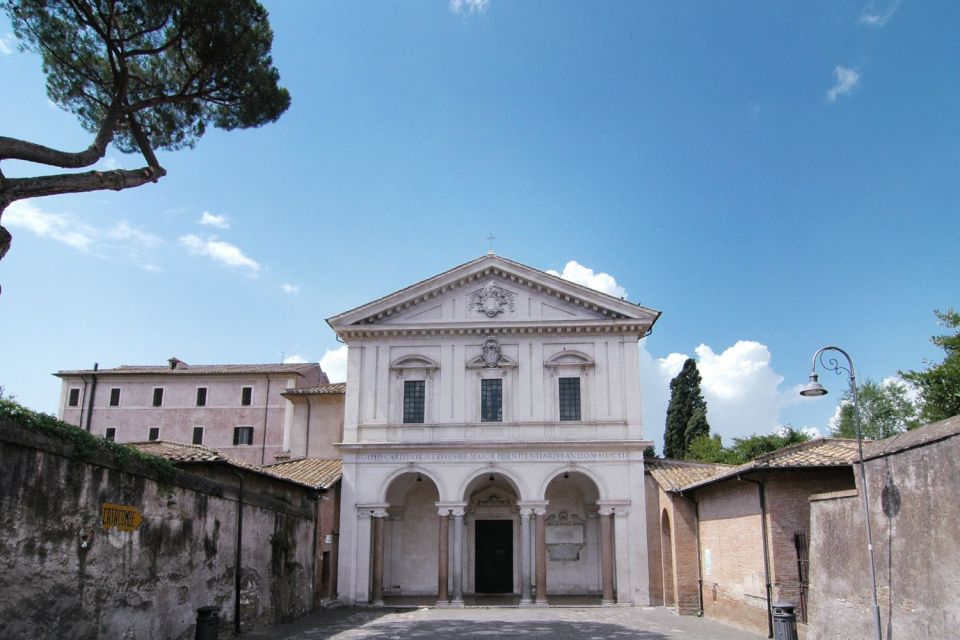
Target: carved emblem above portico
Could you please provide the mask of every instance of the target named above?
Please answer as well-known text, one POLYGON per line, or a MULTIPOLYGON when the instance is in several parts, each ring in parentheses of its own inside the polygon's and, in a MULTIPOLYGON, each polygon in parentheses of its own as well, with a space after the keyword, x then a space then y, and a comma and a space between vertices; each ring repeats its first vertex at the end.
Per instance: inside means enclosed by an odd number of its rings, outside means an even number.
POLYGON ((482 313, 489 318, 493 318, 505 312, 513 312, 515 308, 516 294, 498 285, 492 280, 480 289, 469 294, 467 303, 469 309, 482 313))

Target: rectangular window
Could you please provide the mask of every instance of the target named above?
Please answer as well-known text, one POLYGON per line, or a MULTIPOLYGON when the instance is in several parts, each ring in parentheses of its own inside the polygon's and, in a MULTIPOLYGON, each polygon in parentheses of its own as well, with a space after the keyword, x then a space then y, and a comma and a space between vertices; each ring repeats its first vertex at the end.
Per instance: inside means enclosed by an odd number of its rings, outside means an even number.
POLYGON ((160 428, 158 427, 150 427, 148 434, 148 441, 155 441, 159 440, 160 428))
POLYGON ((79 405, 80 389, 77 388, 69 389, 68 406, 75 407, 79 405))
POLYGON ((197 388, 196 402, 196 406, 201 407, 206 406, 207 388, 203 387, 197 388))
POLYGON ((580 377, 565 377, 559 379, 559 419, 562 421, 577 421, 581 420, 581 408, 580 377))
POLYGON ((241 404, 244 406, 248 406, 252 404, 252 387, 243 387, 242 390, 241 404))
POLYGON ((154 407, 158 407, 162 406, 163 402, 164 388, 153 388, 153 395, 152 404, 154 407))
POLYGON ((117 428, 113 427, 106 428, 104 437, 107 441, 114 442, 116 434, 116 429, 117 428))
POLYGON ((233 444, 236 445, 253 445, 253 427, 250 426, 234 427, 233 444))
POLYGON ((425 415, 425 380, 417 380, 415 381, 404 381, 404 387, 403 410, 403 423, 423 423, 425 415))
POLYGON ((192 444, 197 445, 201 445, 203 442, 203 437, 204 429, 201 425, 200 427, 194 427, 193 430, 192 440, 192 444))
POLYGON ((120 395, 121 391, 120 388, 111 388, 110 392, 109 405, 114 407, 120 405, 120 395))
POLYGON ((481 422, 498 422, 502 421, 502 379, 481 379, 481 422))

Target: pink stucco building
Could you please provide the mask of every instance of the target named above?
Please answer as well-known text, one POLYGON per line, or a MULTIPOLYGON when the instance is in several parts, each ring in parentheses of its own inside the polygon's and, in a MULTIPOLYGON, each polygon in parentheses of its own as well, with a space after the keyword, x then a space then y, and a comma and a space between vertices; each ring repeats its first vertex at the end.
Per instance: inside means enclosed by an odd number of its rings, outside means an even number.
POLYGON ((191 365, 172 357, 167 366, 124 366, 108 369, 68 370, 55 373, 62 381, 58 418, 120 443, 159 440, 206 445, 232 458, 258 464, 271 464, 284 450, 284 433, 293 417, 284 394, 297 389, 311 389, 330 383, 318 364, 191 365))

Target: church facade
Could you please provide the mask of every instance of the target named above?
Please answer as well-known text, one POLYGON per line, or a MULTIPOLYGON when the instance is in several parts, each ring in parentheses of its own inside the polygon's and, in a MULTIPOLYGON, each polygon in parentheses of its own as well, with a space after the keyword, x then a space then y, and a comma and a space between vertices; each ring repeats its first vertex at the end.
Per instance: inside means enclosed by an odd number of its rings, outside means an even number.
POLYGON ((487 595, 512 596, 522 606, 543 606, 559 596, 587 596, 610 605, 644 605, 650 603, 645 506, 643 451, 651 442, 644 438, 641 421, 638 340, 649 332, 660 313, 570 282, 492 253, 327 320, 348 349, 348 368, 342 443, 337 444, 343 461, 338 580, 339 598, 347 604, 380 603, 394 595, 436 599, 438 606, 462 606, 465 599, 487 595))

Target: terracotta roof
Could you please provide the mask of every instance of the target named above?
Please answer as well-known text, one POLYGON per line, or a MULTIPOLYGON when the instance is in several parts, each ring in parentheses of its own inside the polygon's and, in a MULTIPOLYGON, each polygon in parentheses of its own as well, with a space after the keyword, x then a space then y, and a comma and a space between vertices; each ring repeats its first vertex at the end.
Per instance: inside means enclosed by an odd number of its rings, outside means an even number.
POLYGON ((175 462, 186 463, 220 463, 239 468, 261 475, 307 487, 312 489, 323 488, 288 475, 274 472, 271 468, 262 466, 225 456, 218 451, 204 446, 159 440, 159 441, 124 443, 143 452, 165 458, 175 462))
POLYGON ((665 491, 680 491, 684 486, 701 481, 722 473, 731 468, 731 465, 694 462, 668 459, 645 459, 645 468, 665 491))
POLYGON ((193 375, 266 374, 275 373, 280 374, 287 373, 301 375, 311 369, 320 367, 319 363, 307 363, 287 364, 281 363, 251 364, 188 365, 181 363, 175 368, 163 366, 122 365, 118 367, 106 369, 62 370, 53 375, 59 377, 89 375, 193 375))
POLYGON ((857 457, 857 448, 856 439, 818 438, 809 441, 789 446, 761 456, 745 464, 728 468, 725 472, 708 478, 692 482, 680 490, 686 491, 736 476, 763 470, 829 467, 838 467, 850 465, 857 457))
POLYGON ((866 460, 879 457, 908 449, 927 445, 960 434, 960 415, 958 415, 905 432, 882 440, 864 443, 864 459, 866 460))
POLYGON ((300 389, 292 389, 283 393, 284 396, 291 395, 338 395, 345 394, 346 390, 346 383, 331 383, 320 385, 316 387, 300 389))
POLYGON ((342 464, 340 460, 332 459, 306 458, 303 459, 269 465, 264 469, 275 475, 306 484, 317 489, 328 489, 340 480, 342 464))

